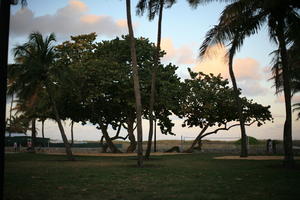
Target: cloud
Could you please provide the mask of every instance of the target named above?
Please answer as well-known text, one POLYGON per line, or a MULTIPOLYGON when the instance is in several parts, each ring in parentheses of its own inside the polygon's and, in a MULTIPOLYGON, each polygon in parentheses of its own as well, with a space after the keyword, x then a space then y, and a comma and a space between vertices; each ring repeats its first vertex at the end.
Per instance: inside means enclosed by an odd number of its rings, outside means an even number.
POLYGON ((184 45, 178 48, 174 47, 174 46, 173 42, 171 38, 163 38, 161 42, 161 49, 165 51, 166 53, 166 54, 162 59, 163 62, 168 62, 172 61, 176 63, 177 64, 188 64, 190 65, 195 64, 196 60, 194 56, 192 48, 188 45, 184 45))
MULTIPOLYGON (((297 94, 293 96, 291 100, 292 104, 299 103, 300 103, 300 95, 297 94)), ((284 95, 282 94, 280 95, 278 95, 275 101, 275 103, 284 103, 285 101, 284 95)))
POLYGON ((239 82, 238 87, 241 88, 242 88, 242 94, 248 95, 251 96, 257 96, 265 94, 268 92, 268 89, 262 86, 259 81, 252 80, 249 80, 245 81, 239 82))
MULTIPOLYGON (((247 95, 254 96, 266 93, 267 89, 262 86, 260 82, 264 77, 263 71, 260 66, 259 62, 252 58, 238 58, 233 60, 233 65, 235 76, 238 82, 238 87, 242 88, 242 93, 247 95)), ((201 60, 197 62, 193 69, 195 71, 201 71, 205 73, 212 73, 216 75, 221 74, 225 78, 230 79, 228 67, 228 62, 226 56, 226 50, 224 46, 220 45, 215 45, 210 48, 207 53, 201 60)))
MULTIPOLYGON (((216 75, 220 73, 225 78, 230 78, 228 68, 228 62, 226 56, 226 50, 224 46, 218 45, 216 45, 211 47, 206 55, 204 55, 203 59, 197 62, 196 66, 193 69, 196 71, 201 71, 205 73, 212 73, 216 75)), ((259 63, 255 59, 251 58, 236 58, 238 59, 234 59, 233 64, 234 72, 237 79, 241 81, 246 80, 261 80, 262 76, 259 63)))
POLYGON ((31 32, 36 31, 43 33, 49 33, 53 32, 61 37, 81 34, 95 32, 100 35, 110 36, 109 37, 127 33, 126 20, 120 19, 115 21, 111 16, 101 15, 92 15, 88 14, 88 7, 82 1, 76 0, 72 0, 64 7, 59 9, 52 15, 35 16, 33 12, 26 8, 20 10, 15 13, 11 18, 11 31, 12 35, 17 36, 22 36, 27 35, 31 32))

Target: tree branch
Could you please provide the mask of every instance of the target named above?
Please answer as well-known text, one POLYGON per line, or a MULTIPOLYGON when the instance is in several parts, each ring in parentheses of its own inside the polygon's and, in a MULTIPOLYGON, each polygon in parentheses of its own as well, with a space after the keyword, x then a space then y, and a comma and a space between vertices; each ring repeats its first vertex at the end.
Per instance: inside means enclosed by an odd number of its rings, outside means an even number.
POLYGON ((122 139, 122 140, 126 140, 129 136, 129 133, 126 137, 118 136, 117 137, 115 136, 111 138, 111 140, 122 139))
POLYGON ((118 137, 122 126, 122 123, 120 123, 120 126, 119 124, 118 129, 115 136, 112 138, 118 137))
MULTIPOLYGON (((227 124, 225 124, 225 127, 216 129, 213 131, 209 132, 205 134, 198 138, 201 139, 202 139, 202 138, 207 136, 208 135, 215 134, 219 131, 224 130, 228 131, 230 129, 236 126, 238 126, 241 124, 240 123, 232 125, 227 128, 227 124)), ((248 124, 243 124, 246 126, 250 126, 254 123, 258 121, 256 120, 248 124)))
POLYGON ((104 145, 103 144, 104 136, 102 135, 100 142, 100 144, 104 145))

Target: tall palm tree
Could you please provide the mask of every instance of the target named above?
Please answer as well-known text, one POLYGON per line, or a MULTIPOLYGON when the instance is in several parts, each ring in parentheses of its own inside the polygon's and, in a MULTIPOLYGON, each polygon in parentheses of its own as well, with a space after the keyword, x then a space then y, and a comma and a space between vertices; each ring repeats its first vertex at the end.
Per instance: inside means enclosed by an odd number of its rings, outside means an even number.
MULTIPOLYGON (((300 46, 299 48, 300 40, 300 30, 296 30, 299 32, 294 34, 299 38, 293 38, 294 42, 292 46, 291 45, 287 51, 288 58, 291 71, 291 87, 292 93, 293 95, 300 92, 300 46)), ((283 83, 282 64, 279 50, 277 50, 271 53, 274 54, 272 70, 273 77, 270 79, 274 81, 274 85, 276 89, 276 94, 280 94, 283 90, 283 83)), ((300 109, 300 103, 296 103, 292 106, 294 107, 293 111, 299 111, 300 109)), ((298 115, 297 119, 298 121, 300 117, 300 113, 299 112, 298 115)), ((299 25, 300 27, 300 23, 299 21, 299 25)))
POLYGON ((138 160, 137 164, 139 168, 143 166, 143 160, 142 135, 143 137, 142 128, 142 109, 141 98, 140 87, 138 71, 136 51, 135 42, 131 17, 131 4, 130 0, 126 0, 126 4, 127 22, 129 32, 130 42, 131 54, 133 71, 133 75, 134 89, 136 105, 137 128, 137 133, 138 147, 137 152, 138 160))
POLYGON ((53 112, 57 123, 66 149, 66 153, 69 160, 74 160, 71 149, 69 144, 58 112, 54 95, 54 89, 55 85, 52 80, 54 73, 56 69, 54 66, 54 60, 55 56, 54 47, 51 43, 55 41, 55 37, 53 33, 44 39, 40 33, 36 32, 29 35, 29 41, 22 45, 18 46, 14 48, 15 56, 15 60, 22 68, 22 72, 18 80, 20 85, 22 83, 22 90, 19 90, 18 97, 25 100, 30 104, 35 99, 37 94, 44 92, 47 94, 51 103, 53 112))
MULTIPOLYGON (((285 99, 286 118, 284 126, 284 148, 285 152, 284 161, 284 165, 288 167, 294 166, 294 162, 292 146, 292 126, 291 103, 290 69, 288 61, 286 46, 294 41, 287 41, 287 33, 296 28, 295 24, 298 24, 299 18, 297 11, 300 7, 300 2, 293 0, 235 0, 225 8, 219 20, 219 24, 209 31, 205 41, 201 48, 202 52, 209 45, 221 42, 237 43, 234 48, 237 49, 242 45, 245 38, 253 34, 257 33, 263 24, 267 23, 270 37, 278 46, 280 50, 280 55, 282 63, 283 84, 283 88, 285 99)), ((197 1, 189 0, 195 2, 197 1)))
POLYGON ((157 41, 156 45, 157 49, 154 57, 155 59, 155 63, 152 70, 151 81, 151 91, 150 95, 149 114, 149 129, 148 142, 145 157, 148 160, 150 155, 152 142, 153 132, 153 123, 154 119, 153 112, 155 100, 155 86, 157 69, 160 62, 159 53, 160 55, 161 43, 161 37, 162 21, 163 9, 165 5, 168 9, 169 8, 177 1, 175 0, 140 0, 137 5, 137 14, 142 16, 147 8, 148 14, 148 18, 151 22, 158 13, 158 22, 157 41))

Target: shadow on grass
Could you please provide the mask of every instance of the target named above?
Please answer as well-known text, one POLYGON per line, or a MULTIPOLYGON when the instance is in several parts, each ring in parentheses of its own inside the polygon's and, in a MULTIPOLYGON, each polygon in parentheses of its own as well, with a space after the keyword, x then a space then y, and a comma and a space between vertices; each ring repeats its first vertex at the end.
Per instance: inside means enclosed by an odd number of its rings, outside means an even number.
POLYGON ((282 169, 294 171, 300 171, 300 166, 298 162, 295 163, 294 167, 290 168, 286 168, 283 163, 282 161, 280 162, 279 162, 275 164, 264 165, 267 167, 265 168, 274 169, 282 169))
POLYGON ((125 165, 125 167, 132 168, 139 168, 143 169, 152 168, 150 169, 155 168, 160 168, 165 167, 163 165, 159 164, 152 164, 146 163, 148 164, 144 164, 142 167, 138 167, 137 164, 133 164, 125 165))

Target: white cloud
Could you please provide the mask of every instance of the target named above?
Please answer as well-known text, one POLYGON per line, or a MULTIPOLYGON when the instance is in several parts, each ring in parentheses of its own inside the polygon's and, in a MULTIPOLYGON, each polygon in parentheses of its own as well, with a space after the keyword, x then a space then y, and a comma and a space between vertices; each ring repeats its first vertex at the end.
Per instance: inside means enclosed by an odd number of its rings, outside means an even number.
POLYGON ((249 80, 245 81, 239 82, 238 87, 242 89, 242 94, 248 95, 251 96, 256 96, 260 95, 265 94, 268 92, 268 89, 262 86, 259 81, 253 80, 249 80))
POLYGON ((166 54, 162 59, 162 61, 167 62, 173 61, 177 64, 186 64, 191 65, 195 64, 196 60, 194 56, 192 48, 188 45, 184 45, 178 48, 175 47, 171 38, 163 38, 161 42, 161 49, 165 51, 166 53, 166 54))
POLYGON ((55 14, 51 15, 45 15, 36 17, 32 11, 26 8, 20 10, 15 13, 11 18, 11 31, 12 35, 17 36, 22 36, 27 35, 31 32, 36 31, 43 33, 48 33, 55 32, 58 36, 63 37, 80 34, 95 32, 100 35, 111 36, 115 36, 127 33, 127 26, 124 19, 114 20, 111 16, 101 15, 92 15, 88 14, 88 7, 81 1, 75 0, 71 0, 66 6, 57 10, 55 14))
MULTIPOLYGON (((275 101, 275 103, 284 103, 285 101, 284 95, 283 94, 279 94, 281 95, 278 95, 275 101)), ((296 103, 300 103, 300 95, 298 94, 297 94, 293 96, 291 100, 292 104, 296 103)))

